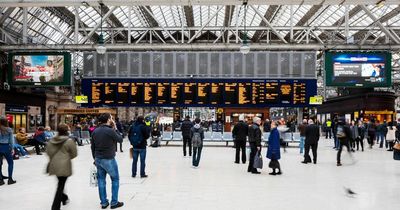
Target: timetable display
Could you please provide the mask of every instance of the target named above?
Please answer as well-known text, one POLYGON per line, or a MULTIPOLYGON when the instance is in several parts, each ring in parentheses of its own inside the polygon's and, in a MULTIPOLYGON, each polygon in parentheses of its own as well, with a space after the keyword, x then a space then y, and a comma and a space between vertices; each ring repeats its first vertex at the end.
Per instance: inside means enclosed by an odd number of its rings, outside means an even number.
POLYGON ((310 106, 309 99, 317 94, 316 79, 82 79, 82 91, 84 95, 88 96, 88 103, 83 105, 89 107, 97 107, 105 105, 110 106, 161 106, 170 107, 181 106, 188 107, 192 106, 215 107, 303 107, 310 106))

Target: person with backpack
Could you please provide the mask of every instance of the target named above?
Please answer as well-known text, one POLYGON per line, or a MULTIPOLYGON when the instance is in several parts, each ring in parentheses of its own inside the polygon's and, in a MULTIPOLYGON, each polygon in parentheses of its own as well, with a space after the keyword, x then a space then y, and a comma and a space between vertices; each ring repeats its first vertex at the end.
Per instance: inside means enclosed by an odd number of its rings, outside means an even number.
POLYGON ((337 132, 336 134, 338 139, 339 139, 340 144, 337 155, 337 166, 341 166, 341 155, 343 147, 344 146, 346 146, 349 154, 351 157, 351 148, 350 144, 352 136, 351 128, 345 123, 345 119, 344 118, 340 118, 338 121, 337 132))
POLYGON ((192 165, 195 169, 196 168, 199 166, 203 144, 204 136, 204 131, 200 124, 201 122, 202 121, 198 118, 195 119, 195 124, 191 129, 191 137, 193 149, 192 165))
POLYGON ((146 162, 145 164, 147 149, 146 151, 147 144, 147 140, 150 136, 150 132, 149 127, 145 124, 143 116, 138 116, 136 121, 134 122, 129 131, 128 136, 133 151, 132 154, 133 159, 132 166, 132 178, 136 177, 137 169, 137 163, 140 156, 140 174, 141 178, 147 178, 148 176, 145 172, 146 162))
POLYGON ((244 122, 244 115, 242 114, 240 115, 239 116, 239 121, 234 127, 232 131, 232 136, 234 140, 235 144, 236 152, 235 159, 235 163, 238 164, 240 163, 240 150, 242 150, 242 163, 245 164, 246 162, 246 143, 248 132, 248 124, 244 122))
POLYGON ((308 124, 305 130, 305 146, 304 161, 301 162, 305 164, 310 163, 312 163, 311 158, 309 154, 310 148, 311 148, 313 155, 313 163, 316 164, 317 162, 317 153, 318 143, 320 135, 319 127, 316 125, 314 123, 312 119, 308 119, 308 124))
POLYGON ((254 117, 253 119, 253 123, 249 128, 248 135, 250 147, 250 157, 248 169, 248 172, 250 172, 254 174, 260 174, 254 166, 254 161, 255 157, 257 154, 257 152, 261 153, 261 139, 262 133, 260 127, 261 123, 261 119, 258 117, 254 117))
POLYGON ((183 121, 181 126, 183 141, 183 154, 185 158, 187 153, 186 151, 186 147, 188 144, 189 152, 189 156, 192 156, 192 149, 191 134, 191 130, 194 125, 193 124, 190 120, 190 117, 188 116, 187 115, 184 121, 183 121))
POLYGON ((99 125, 93 132, 91 141, 91 145, 92 155, 95 160, 95 163, 97 170, 98 187, 101 204, 102 209, 106 209, 110 204, 107 198, 106 187, 106 175, 109 174, 111 178, 112 182, 112 188, 111 209, 122 207, 124 203, 118 201, 119 181, 119 175, 118 166, 115 157, 116 151, 115 146, 118 142, 122 142, 122 137, 117 130, 116 125, 110 113, 102 113, 98 118, 99 125))

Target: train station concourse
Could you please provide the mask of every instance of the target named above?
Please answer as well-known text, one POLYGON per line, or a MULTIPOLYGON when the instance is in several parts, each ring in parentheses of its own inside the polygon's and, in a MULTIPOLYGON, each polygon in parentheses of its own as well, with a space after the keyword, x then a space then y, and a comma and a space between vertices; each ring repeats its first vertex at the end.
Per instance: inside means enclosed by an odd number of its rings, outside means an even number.
POLYGON ((156 209, 184 210, 189 209, 300 209, 339 209, 386 210, 399 209, 400 181, 400 2, 396 0, 223 0, 219 1, 201 0, 0 0, 0 209, 37 210, 156 209))

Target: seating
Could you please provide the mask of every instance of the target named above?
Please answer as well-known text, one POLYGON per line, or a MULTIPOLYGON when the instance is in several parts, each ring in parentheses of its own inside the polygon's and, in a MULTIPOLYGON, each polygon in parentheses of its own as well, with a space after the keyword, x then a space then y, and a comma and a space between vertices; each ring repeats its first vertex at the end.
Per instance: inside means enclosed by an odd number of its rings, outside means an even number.
POLYGON ((211 141, 212 139, 212 133, 210 132, 205 132, 204 135, 204 141, 211 141))
POLYGON ((229 141, 233 141, 232 132, 224 132, 223 135, 223 140, 228 142, 229 141))
POLYGON ((168 141, 172 140, 173 136, 172 132, 168 131, 164 131, 162 134, 161 139, 163 141, 168 141))
POLYGON ((293 140, 291 141, 296 142, 300 142, 300 133, 298 132, 294 133, 293 134, 293 140))
POLYGON ((221 132, 213 132, 212 135, 212 140, 215 141, 222 141, 223 140, 223 136, 221 132))
POLYGON ((172 137, 171 141, 182 141, 183 140, 182 133, 181 131, 174 131, 172 137))

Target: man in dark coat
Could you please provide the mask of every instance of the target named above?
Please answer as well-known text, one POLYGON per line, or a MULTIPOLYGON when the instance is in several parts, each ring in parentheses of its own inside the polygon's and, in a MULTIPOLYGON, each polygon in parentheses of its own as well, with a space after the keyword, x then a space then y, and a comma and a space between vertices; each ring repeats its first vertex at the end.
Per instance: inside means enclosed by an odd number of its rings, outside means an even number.
POLYGON ((270 132, 271 130, 271 123, 269 119, 266 119, 264 123, 263 131, 266 132, 270 132))
POLYGON ((312 149, 313 157, 313 161, 315 165, 317 162, 317 153, 318 143, 320 135, 319 128, 318 126, 314 124, 313 120, 310 119, 308 122, 308 126, 306 127, 305 134, 305 148, 304 161, 301 163, 308 164, 306 163, 311 163, 311 158, 309 154, 310 148, 312 149))
POLYGON ((246 143, 248 132, 248 124, 244 122, 244 115, 240 115, 239 117, 239 121, 234 127, 232 131, 232 136, 235 142, 236 151, 235 162, 237 164, 239 164, 240 160, 240 150, 242 150, 242 163, 245 164, 246 162, 246 143))
POLYGON ((186 150, 186 145, 188 145, 189 149, 189 156, 192 156, 192 151, 191 134, 191 130, 194 125, 190 120, 190 117, 188 116, 187 115, 184 121, 183 121, 181 126, 183 141, 183 154, 185 157, 187 153, 186 150))
POLYGON ((254 117, 253 120, 253 126, 252 124, 249 128, 249 132, 248 132, 250 148, 251 152, 250 153, 250 159, 248 168, 248 172, 250 172, 254 174, 260 174, 254 166, 254 158, 257 153, 258 152, 256 151, 261 152, 261 137, 262 135, 261 130, 259 127, 261 123, 261 119, 257 117, 254 117))
POLYGON ((351 157, 351 150, 350 143, 352 140, 352 134, 351 129, 349 125, 345 123, 345 119, 344 118, 340 118, 338 121, 337 132, 337 138, 339 139, 339 143, 340 143, 337 155, 337 166, 341 166, 341 155, 343 147, 344 146, 346 146, 349 154, 350 154, 351 157))

